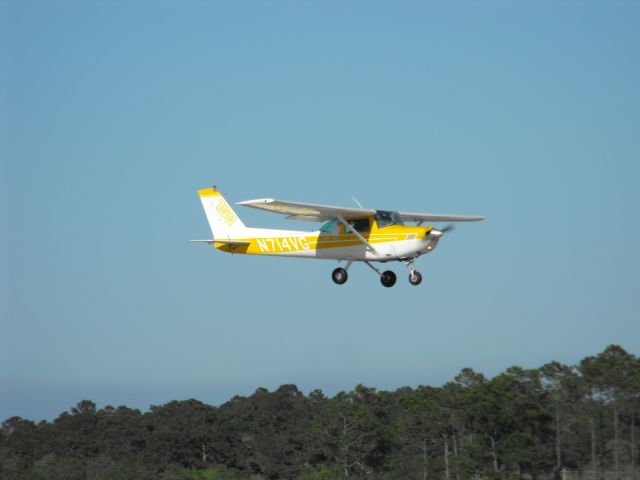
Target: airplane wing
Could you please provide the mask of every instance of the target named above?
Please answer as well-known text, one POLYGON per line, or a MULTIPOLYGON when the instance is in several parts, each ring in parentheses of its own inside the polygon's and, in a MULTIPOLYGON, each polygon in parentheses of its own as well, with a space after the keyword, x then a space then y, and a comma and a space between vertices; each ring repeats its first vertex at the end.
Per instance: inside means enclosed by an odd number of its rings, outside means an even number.
MULTIPOLYGON (((325 205, 269 199, 257 199, 238 202, 239 205, 255 208, 288 215, 287 219, 295 220, 314 221, 325 221, 330 219, 341 218, 348 221, 349 220, 370 216, 376 214, 376 210, 371 209, 344 207, 340 207, 325 205)), ((445 215, 441 214, 398 212, 402 221, 413 222, 423 222, 427 221, 444 222, 463 222, 484 220, 484 216, 445 215)))
POLYGON ((376 211, 372 209, 368 209, 340 207, 298 202, 294 202, 269 199, 257 199, 238 202, 239 205, 255 208, 288 215, 288 219, 294 220, 317 221, 323 221, 340 217, 346 220, 355 219, 375 215, 376 211))
POLYGON ((427 221, 436 222, 461 222, 480 221, 486 218, 483 216, 474 216, 452 215, 421 213, 415 213, 399 212, 399 215, 402 221, 413 222, 423 222, 427 221))

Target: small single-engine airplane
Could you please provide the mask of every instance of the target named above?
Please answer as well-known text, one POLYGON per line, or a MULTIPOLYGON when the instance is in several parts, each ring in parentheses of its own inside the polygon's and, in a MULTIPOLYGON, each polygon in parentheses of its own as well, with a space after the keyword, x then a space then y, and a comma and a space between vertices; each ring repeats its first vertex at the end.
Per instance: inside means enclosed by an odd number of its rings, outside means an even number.
POLYGON ((360 261, 379 274, 382 286, 391 287, 397 282, 395 272, 388 270, 382 272, 370 263, 375 262, 399 261, 405 263, 409 270, 409 280, 412 285, 421 284, 422 276, 414 267, 414 262, 419 256, 433 251, 441 238, 453 225, 440 229, 421 225, 425 221, 442 222, 462 222, 484 220, 483 216, 442 215, 423 213, 410 213, 359 208, 340 207, 269 199, 260 199, 244 201, 237 204, 287 215, 286 219, 325 222, 319 230, 311 232, 255 228, 246 227, 221 194, 215 187, 197 190, 214 238, 203 240, 191 240, 212 245, 216 248, 229 253, 343 260, 347 262, 345 268, 339 267, 332 271, 332 279, 337 284, 344 284, 348 277, 347 271, 353 262, 360 261), (416 225, 406 226, 403 222, 416 222, 416 225))

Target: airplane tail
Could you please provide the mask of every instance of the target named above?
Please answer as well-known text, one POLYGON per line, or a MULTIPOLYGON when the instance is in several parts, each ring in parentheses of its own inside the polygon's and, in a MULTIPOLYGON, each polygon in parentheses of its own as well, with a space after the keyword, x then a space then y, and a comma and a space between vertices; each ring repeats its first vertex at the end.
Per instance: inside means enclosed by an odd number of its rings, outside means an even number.
POLYGON ((234 238, 243 237, 242 232, 247 228, 218 190, 214 187, 202 189, 197 191, 200 198, 209 224, 214 238, 234 238))

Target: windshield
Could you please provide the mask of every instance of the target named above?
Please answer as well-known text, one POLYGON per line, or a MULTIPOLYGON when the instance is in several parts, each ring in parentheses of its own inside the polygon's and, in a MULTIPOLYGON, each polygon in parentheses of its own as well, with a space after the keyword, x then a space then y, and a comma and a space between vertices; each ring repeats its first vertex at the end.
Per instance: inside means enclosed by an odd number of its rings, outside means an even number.
POLYGON ((376 213, 375 218, 378 224, 378 228, 382 228, 386 226, 395 225, 404 225, 400 217, 398 212, 392 211, 387 211, 377 210, 376 213))

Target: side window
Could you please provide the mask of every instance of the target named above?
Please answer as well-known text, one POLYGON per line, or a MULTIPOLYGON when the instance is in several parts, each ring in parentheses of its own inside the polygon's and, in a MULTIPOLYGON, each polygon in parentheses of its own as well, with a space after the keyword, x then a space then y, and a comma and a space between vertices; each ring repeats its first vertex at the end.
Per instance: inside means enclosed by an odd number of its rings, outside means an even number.
MULTIPOLYGON (((365 219, 358 219, 352 220, 348 222, 351 227, 360 233, 367 232, 370 230, 370 223, 368 218, 363 218, 365 219)), ((348 232, 346 233, 350 233, 352 232, 348 232)))
POLYGON ((330 233, 334 232, 336 224, 336 220, 329 220, 321 227, 320 231, 324 233, 330 233))

